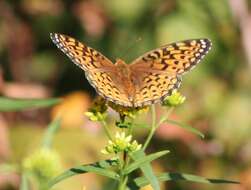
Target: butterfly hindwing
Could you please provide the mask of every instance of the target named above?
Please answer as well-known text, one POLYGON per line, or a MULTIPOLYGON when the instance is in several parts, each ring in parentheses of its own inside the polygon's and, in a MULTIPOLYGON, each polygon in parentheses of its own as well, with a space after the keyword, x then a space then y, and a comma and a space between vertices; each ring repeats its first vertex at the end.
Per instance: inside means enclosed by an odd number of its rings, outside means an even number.
POLYGON ((114 79, 114 74, 106 71, 101 71, 97 72, 91 72, 88 74, 86 76, 88 80, 92 85, 96 89, 97 93, 104 97, 106 100, 116 103, 114 104, 119 104, 124 106, 127 107, 132 107, 132 103, 129 100, 127 94, 126 94, 123 89, 125 88, 120 88, 120 87, 114 79))
POLYGON ((168 74, 152 73, 147 73, 142 79, 141 76, 143 75, 137 75, 143 81, 137 86, 136 84, 136 92, 134 100, 134 105, 135 107, 139 107, 148 105, 156 103, 164 100, 165 97, 171 95, 172 91, 180 86, 181 80, 181 78, 177 76, 168 74))

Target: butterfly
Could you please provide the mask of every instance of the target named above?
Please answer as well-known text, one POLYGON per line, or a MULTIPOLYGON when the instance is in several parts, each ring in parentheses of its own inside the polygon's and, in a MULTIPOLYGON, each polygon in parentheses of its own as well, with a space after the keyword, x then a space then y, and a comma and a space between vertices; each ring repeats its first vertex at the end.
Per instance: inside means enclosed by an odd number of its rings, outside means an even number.
POLYGON ((141 107, 163 101, 166 97, 171 95, 173 91, 179 87, 181 82, 181 76, 199 63, 202 58, 207 54, 211 47, 211 43, 209 39, 195 39, 182 41, 169 44, 148 52, 139 57, 130 64, 126 64, 122 59, 116 59, 115 64, 99 52, 90 47, 89 47, 73 38, 66 35, 55 33, 51 33, 50 36, 52 40, 60 50, 62 50, 75 64, 85 71, 85 75, 89 82, 95 89, 97 93, 107 100, 119 105, 126 107, 141 107))

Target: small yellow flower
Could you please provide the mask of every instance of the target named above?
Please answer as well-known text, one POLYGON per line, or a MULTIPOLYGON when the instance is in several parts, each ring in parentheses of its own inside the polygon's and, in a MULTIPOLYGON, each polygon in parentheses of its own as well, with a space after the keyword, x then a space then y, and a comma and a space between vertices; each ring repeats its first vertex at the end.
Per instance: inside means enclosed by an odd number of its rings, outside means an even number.
POLYGON ((86 117, 87 116, 89 119, 89 120, 94 121, 101 121, 105 119, 107 115, 105 114, 107 113, 94 112, 88 111, 90 112, 86 112, 84 113, 86 117))
POLYGON ((133 152, 139 150, 140 150, 140 149, 142 145, 137 143, 137 142, 135 139, 131 144, 131 146, 129 148, 129 152, 133 152))
POLYGON ((107 115, 106 113, 107 109, 106 102, 103 98, 99 97, 94 101, 92 108, 87 112, 85 112, 85 115, 92 121, 100 121, 105 120, 105 119, 107 115))
POLYGON ((101 152, 101 153, 106 154, 111 154, 115 153, 116 154, 120 152, 133 152, 139 150, 141 147, 141 145, 136 142, 138 141, 134 140, 131 144, 132 136, 132 135, 125 136, 127 135, 124 132, 120 133, 117 132, 113 141, 109 140, 108 143, 108 144, 101 152))
POLYGON ((172 94, 172 95, 168 97, 163 101, 162 105, 167 106, 175 106, 173 107, 183 104, 186 99, 186 97, 182 95, 177 91, 175 90, 172 94))

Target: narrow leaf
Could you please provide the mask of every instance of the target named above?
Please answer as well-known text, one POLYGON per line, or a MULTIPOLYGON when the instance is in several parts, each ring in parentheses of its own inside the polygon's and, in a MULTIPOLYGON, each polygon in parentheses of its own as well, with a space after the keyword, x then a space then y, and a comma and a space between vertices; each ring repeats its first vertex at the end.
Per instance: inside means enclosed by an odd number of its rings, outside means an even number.
POLYGON ((113 179, 118 180, 119 179, 119 175, 115 172, 110 170, 106 170, 110 167, 113 166, 115 161, 110 160, 106 160, 104 161, 96 162, 96 163, 79 166, 72 168, 64 172, 50 181, 48 185, 49 188, 58 183, 61 181, 73 176, 90 172, 95 173, 99 175, 105 176, 113 179))
MULTIPOLYGON (((145 177, 149 183, 150 183, 154 190, 160 190, 160 186, 157 178, 154 174, 151 166, 149 162, 147 163, 146 163, 140 166, 140 168, 142 171, 145 177)), ((136 161, 142 158, 143 157, 145 157, 145 153, 141 150, 140 150, 136 152, 134 152, 134 153, 130 155, 134 161, 136 161)))
POLYGON ((180 123, 179 122, 167 119, 164 121, 167 122, 171 124, 173 124, 177 126, 181 127, 199 136, 202 138, 204 138, 204 134, 202 133, 198 130, 197 129, 187 125, 180 123))
POLYGON ((24 99, 12 98, 0 97, 0 111, 4 112, 13 111, 18 111, 30 108, 35 108, 46 107, 54 105, 60 102, 62 100, 58 98, 44 99, 24 99))
POLYGON ((51 122, 48 127, 43 138, 42 146, 46 148, 50 148, 52 144, 53 139, 56 133, 60 126, 61 119, 59 118, 57 118, 51 122))
POLYGON ((155 153, 145 156, 142 157, 138 159, 134 162, 126 167, 123 172, 123 174, 127 175, 128 174, 137 169, 141 167, 143 164, 148 163, 162 156, 163 156, 170 152, 166 150, 167 151, 162 151, 155 153))
POLYGON ((133 123, 134 127, 139 128, 148 128, 150 126, 148 124, 144 123, 134 123, 134 125, 133 123))
MULTIPOLYGON (((239 184, 239 182, 229 180, 219 179, 210 179, 199 176, 194 175, 190 174, 178 173, 163 173, 158 175, 157 176, 158 180, 163 182, 164 181, 184 181, 200 183, 213 184, 239 184)), ((148 185, 149 183, 146 177, 139 177, 134 180, 136 184, 138 187, 142 187, 148 185)))

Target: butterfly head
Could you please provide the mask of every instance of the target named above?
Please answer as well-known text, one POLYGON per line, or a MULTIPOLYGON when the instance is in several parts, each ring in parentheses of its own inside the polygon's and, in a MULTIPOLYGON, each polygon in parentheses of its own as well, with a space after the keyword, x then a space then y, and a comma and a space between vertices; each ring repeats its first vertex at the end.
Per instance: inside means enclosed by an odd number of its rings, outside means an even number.
POLYGON ((116 66, 121 67, 128 65, 121 59, 117 58, 115 64, 116 66))
POLYGON ((115 64, 121 73, 122 74, 125 76, 128 76, 130 72, 129 69, 128 65, 122 60, 120 59, 116 59, 116 60, 115 64))

